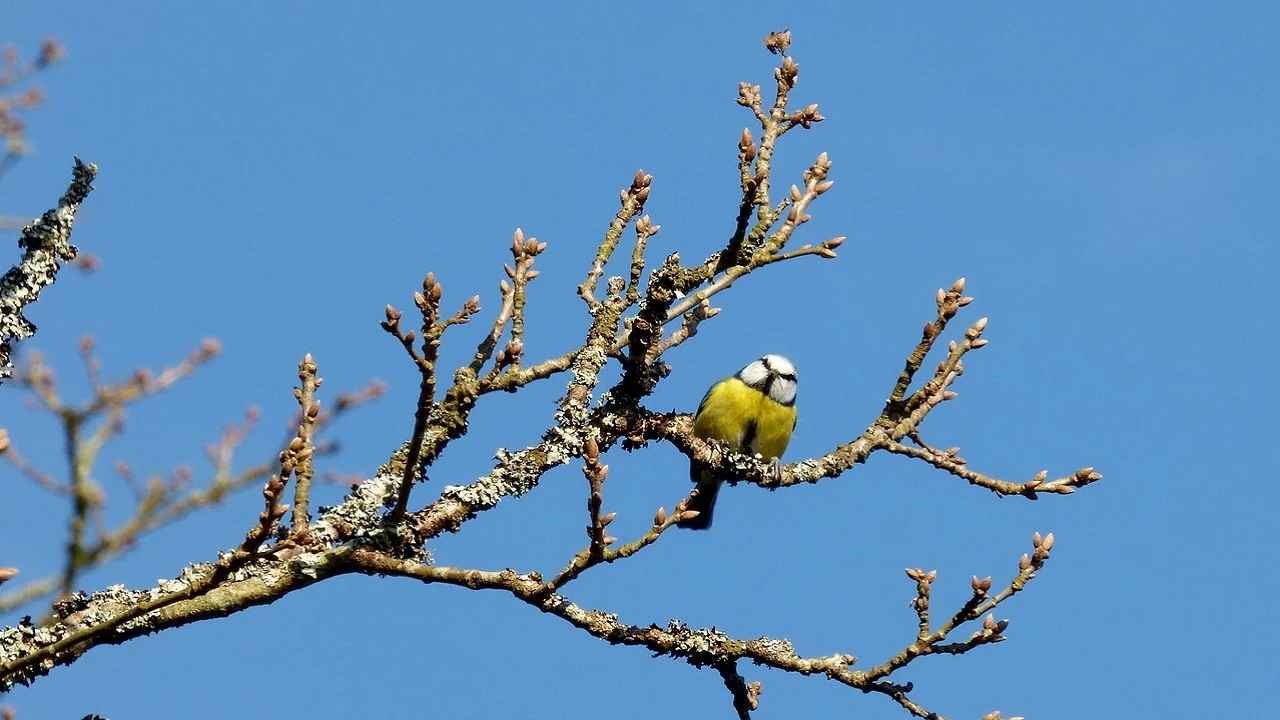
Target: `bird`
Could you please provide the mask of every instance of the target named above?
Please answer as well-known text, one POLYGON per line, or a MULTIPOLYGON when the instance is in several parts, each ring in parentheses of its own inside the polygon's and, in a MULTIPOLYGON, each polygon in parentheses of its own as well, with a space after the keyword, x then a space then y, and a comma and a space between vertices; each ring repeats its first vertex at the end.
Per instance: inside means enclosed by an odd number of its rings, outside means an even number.
MULTIPOLYGON (((748 364, 735 374, 714 384, 702 398, 694 417, 693 434, 699 438, 720 441, 741 452, 756 454, 774 462, 775 466, 787 447, 797 422, 797 373, 793 363, 779 354, 766 354, 748 364)), ((697 511, 697 516, 676 523, 682 528, 704 530, 711 526, 717 494, 724 478, 693 462, 690 469, 691 480, 698 484, 684 511, 697 511)))

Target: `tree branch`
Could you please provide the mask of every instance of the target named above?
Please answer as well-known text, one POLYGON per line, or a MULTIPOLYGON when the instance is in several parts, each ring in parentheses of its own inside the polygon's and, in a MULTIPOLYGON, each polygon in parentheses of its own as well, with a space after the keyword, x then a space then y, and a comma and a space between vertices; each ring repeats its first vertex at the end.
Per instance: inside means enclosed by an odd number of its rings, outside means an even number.
POLYGON ((23 252, 21 260, 0 279, 0 383, 12 376, 13 367, 11 355, 14 344, 31 336, 36 332, 36 326, 22 315, 24 308, 37 300, 43 290, 54 282, 62 263, 74 260, 78 250, 70 241, 77 210, 92 189, 92 184, 97 172, 97 165, 83 163, 77 157, 74 161, 72 181, 55 208, 49 210, 24 228, 18 243, 23 252))
MULTIPOLYGON (((969 299, 962 279, 937 294, 937 312, 908 356, 880 412, 861 433, 825 454, 776 468, 771 462, 695 436, 688 413, 654 413, 640 404, 670 372, 663 353, 695 336, 699 323, 715 315, 709 299, 760 267, 809 255, 832 259, 844 236, 787 250, 816 199, 832 188, 830 158, 821 153, 782 199, 771 198, 771 167, 779 138, 824 120, 816 105, 787 108, 800 68, 788 54, 790 32, 766 36, 765 48, 782 57, 774 75, 778 87, 772 105, 766 108, 758 85, 741 84, 738 99, 761 124, 759 145, 747 130, 738 141, 739 205, 731 238, 702 263, 686 266, 675 252, 652 268, 642 294, 648 240, 660 229, 643 211, 653 179, 641 171, 620 194, 620 205, 576 290, 589 309, 590 324, 577 347, 525 366, 527 286, 538 274, 533 261, 547 246, 515 230, 499 308, 468 362, 457 369, 439 398, 438 353, 447 327, 468 322, 480 309, 477 296, 447 319, 439 313, 443 286, 429 273, 413 299, 423 318, 419 331, 401 329, 401 312, 388 305, 382 326, 403 348, 420 374, 412 432, 371 477, 354 484, 345 499, 311 519, 309 511, 316 429, 325 417, 313 397, 320 382, 310 355, 299 366, 297 430, 280 453, 278 471, 256 467, 231 480, 231 434, 214 450, 217 477, 211 489, 171 503, 180 482, 140 489, 136 518, 95 546, 84 539, 84 526, 95 510, 89 471, 93 457, 113 432, 110 419, 130 400, 164 388, 199 364, 193 360, 154 379, 146 375, 120 386, 101 385, 91 343, 81 348, 94 396, 89 412, 108 412, 108 422, 85 434, 79 409, 65 407, 48 369, 35 362, 24 381, 49 411, 78 420, 67 427, 73 508, 68 570, 58 583, 65 591, 47 620, 0 629, 0 691, 35 679, 97 647, 267 603, 327 578, 350 573, 409 577, 424 583, 499 591, 607 643, 635 646, 719 673, 740 720, 757 708, 762 685, 744 680, 738 669, 743 660, 775 670, 824 677, 858 691, 884 695, 918 718, 941 718, 911 697, 913 686, 894 677, 924 655, 957 655, 1002 640, 1006 623, 991 611, 1025 587, 1049 558, 1055 536, 1037 534, 1009 584, 993 595, 991 578, 971 579, 972 596, 947 616, 932 608, 935 571, 907 570, 915 585, 915 628, 904 648, 879 664, 858 668, 853 654, 804 657, 784 638, 736 639, 714 628, 692 628, 677 619, 662 625, 629 625, 607 610, 578 607, 560 592, 588 569, 634 557, 692 514, 687 495, 668 513, 661 507, 642 536, 621 546, 607 531, 616 514, 605 510, 604 492, 609 470, 600 457, 617 444, 634 451, 654 440, 666 440, 702 467, 722 476, 773 489, 844 475, 879 450, 919 460, 999 494, 1067 493, 1101 478, 1091 467, 1049 482, 1044 472, 1024 484, 1001 481, 968 469, 957 449, 939 450, 924 443, 920 428, 934 408, 956 397, 953 385, 964 372, 966 354, 986 345, 984 317, 951 342, 933 374, 911 390, 931 350, 969 299), (581 457, 587 483, 588 543, 549 581, 536 572, 478 570, 434 564, 426 543, 504 500, 533 491, 548 471, 581 457), (262 510, 239 545, 146 590, 109 589, 89 595, 72 592, 76 566, 109 555, 167 516, 172 519, 245 477, 265 481, 262 510), (481 397, 497 390, 510 392, 568 370, 566 389, 538 442, 517 450, 498 449, 492 470, 464 485, 444 486, 435 500, 413 510, 411 492, 451 441, 467 433, 471 412, 481 397), (637 234, 626 275, 601 280, 629 224, 637 234), (281 501, 290 475, 296 478, 292 532, 279 527, 287 509, 281 501), (622 377, 606 391, 598 392, 610 358, 619 360, 622 377), (951 636, 986 615, 968 638, 951 636), (678 317, 682 325, 668 335, 664 326, 678 317)), ((0 568, 0 583, 17 571, 0 568)))

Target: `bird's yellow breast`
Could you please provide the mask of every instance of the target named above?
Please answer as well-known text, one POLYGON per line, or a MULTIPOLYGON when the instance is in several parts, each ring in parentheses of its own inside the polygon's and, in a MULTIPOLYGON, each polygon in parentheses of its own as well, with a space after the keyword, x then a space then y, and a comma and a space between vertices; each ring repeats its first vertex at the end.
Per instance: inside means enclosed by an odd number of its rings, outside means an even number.
POLYGON ((757 453, 769 459, 780 457, 788 445, 797 417, 796 407, 779 404, 763 393, 747 385, 735 376, 716 383, 706 394, 695 417, 694 434, 699 437, 718 440, 745 452, 757 453))

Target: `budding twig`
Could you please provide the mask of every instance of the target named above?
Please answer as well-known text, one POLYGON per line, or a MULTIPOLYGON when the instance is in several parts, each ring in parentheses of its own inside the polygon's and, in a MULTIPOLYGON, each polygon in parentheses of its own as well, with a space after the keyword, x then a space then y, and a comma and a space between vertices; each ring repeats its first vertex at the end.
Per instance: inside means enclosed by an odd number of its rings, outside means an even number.
MULTIPOLYGON (((757 267, 779 252, 785 245, 797 228, 811 219, 807 212, 809 205, 818 197, 830 190, 835 182, 827 179, 831 166, 831 162, 826 152, 822 152, 803 175, 805 185, 803 191, 795 185, 791 186, 789 195, 790 209, 781 228, 769 237, 762 250, 760 259, 756 260, 757 267)), ((781 216, 781 207, 775 215, 781 216)))
MULTIPOLYGON (((422 344, 420 352, 413 348, 413 333, 401 333, 398 323, 401 314, 389 305, 383 328, 400 339, 417 366, 420 376, 419 394, 415 404, 414 423, 407 449, 395 505, 391 514, 392 520, 397 521, 405 514, 413 485, 422 471, 422 447, 432 412, 435 406, 438 352, 443 333, 449 326, 467 323, 480 309, 479 296, 472 296, 453 316, 441 322, 439 309, 444 289, 433 273, 428 273, 423 280, 422 291, 414 293, 413 299, 421 315, 422 344)), ((504 302, 505 313, 510 313, 509 295, 504 302)))
POLYGON ((650 192, 652 176, 639 169, 636 173, 630 186, 620 192, 621 207, 611 222, 601 243, 598 247, 591 266, 584 281, 578 286, 578 293, 590 308, 594 310, 600 304, 595 294, 599 280, 604 273, 604 269, 615 250, 625 228, 642 210, 650 192))
POLYGON ((525 309, 528 283, 538 276, 538 271, 533 269, 533 258, 546 249, 547 245, 532 237, 526 239, 522 230, 517 228, 513 236, 512 254, 515 265, 509 273, 513 283, 513 305, 510 340, 505 350, 500 352, 494 367, 495 374, 502 367, 519 367, 524 349, 525 309))
POLYGON ((723 270, 722 274, 702 288, 688 294, 669 309, 665 322, 680 317, 696 305, 729 288, 740 278, 765 265, 807 254, 817 254, 830 257, 843 241, 843 237, 830 239, 814 250, 794 253, 789 257, 778 257, 779 252, 785 245, 797 227, 811 219, 806 210, 811 202, 832 187, 832 181, 826 180, 831 164, 826 153, 822 153, 804 173, 805 191, 793 187, 793 195, 784 200, 776 212, 771 209, 763 210, 761 219, 742 243, 740 251, 734 251, 735 240, 731 239, 729 247, 708 259, 700 268, 707 279, 723 270), (765 241, 765 235, 780 215, 784 207, 791 208, 782 227, 765 241), (724 267, 724 259, 732 254, 747 255, 745 262, 724 267))
POLYGON ((848 239, 844 236, 837 236, 822 242, 816 245, 806 244, 788 252, 770 255, 761 262, 761 266, 777 262, 789 260, 804 256, 813 255, 826 259, 833 259, 837 257, 836 249, 848 239))
POLYGON ((511 317, 514 307, 514 288, 506 280, 502 280, 499 284, 501 299, 500 308, 493 321, 490 331, 480 342, 469 366, 470 371, 478 376, 492 356, 495 349, 511 317))
POLYGON ((755 171, 753 165, 758 152, 749 128, 744 128, 738 143, 738 167, 740 179, 741 197, 733 232, 724 250, 719 253, 712 265, 711 274, 717 274, 731 267, 742 263, 741 248, 746 237, 755 203, 757 184, 755 171))
POLYGON ((961 340, 948 342, 948 354, 936 369, 934 375, 905 401, 904 412, 913 419, 911 425, 918 425, 930 408, 955 397, 955 393, 948 389, 964 371, 962 360, 967 353, 985 346, 988 342, 982 335, 988 323, 988 319, 982 316, 967 330, 961 340))
MULTIPOLYGON (((315 425, 320 411, 319 405, 314 399, 315 391, 324 381, 316 375, 317 367, 311 355, 307 353, 299 364, 300 387, 294 389, 294 395, 299 404, 301 414, 297 431, 279 454, 279 471, 269 478, 263 489, 264 509, 259 515, 258 522, 246 535, 244 540, 236 551, 223 557, 216 566, 211 585, 216 585, 227 573, 255 556, 261 547, 275 532, 278 523, 289 508, 279 501, 290 477, 295 477, 295 498, 308 503, 309 486, 314 472, 312 463, 316 448, 314 442, 315 425)), ((293 537, 305 539, 309 519, 305 508, 300 512, 295 508, 293 519, 293 537)))
POLYGON ((883 446, 890 452, 924 461, 951 474, 964 479, 973 485, 985 488, 1001 496, 1020 495, 1035 500, 1038 493, 1071 494, 1077 489, 1102 479, 1103 475, 1091 467, 1082 468, 1072 474, 1047 481, 1047 471, 1040 471, 1030 480, 1023 482, 1014 482, 1002 480, 969 469, 960 458, 950 457, 931 448, 917 448, 890 441, 883 446))
MULTIPOLYGON (((485 377, 491 380, 507 368, 519 369, 525 348, 525 310, 528 284, 540 274, 534 267, 534 259, 546 249, 547 244, 532 237, 526 238, 522 230, 518 228, 514 231, 512 248, 514 266, 504 266, 504 270, 511 281, 510 291, 511 307, 509 314, 511 326, 510 338, 505 348, 497 352, 492 369, 485 377)), ((495 346, 502 333, 506 319, 501 311, 489 336, 495 346)), ((479 365, 472 363, 472 369, 479 374, 485 360, 481 360, 479 365)), ((477 361, 482 356, 477 353, 477 361)), ((504 311, 506 306, 504 293, 504 311)))
POLYGON ((777 84, 774 104, 766 116, 760 112, 759 86, 752 86, 747 98, 751 103, 750 107, 761 121, 763 133, 756 161, 756 195, 754 200, 760 221, 773 221, 769 216, 771 203, 769 195, 771 163, 776 141, 784 131, 784 122, 786 106, 790 91, 794 86, 798 73, 798 66, 790 56, 784 56, 781 63, 774 73, 777 84))
MULTIPOLYGON (((603 528, 613 521, 613 513, 608 514, 602 527, 598 550, 592 526, 588 528, 588 533, 592 538, 592 544, 575 555, 561 572, 543 585, 543 592, 548 594, 558 590, 590 568, 600 564, 609 564, 632 556, 656 542, 664 532, 678 523, 696 518, 699 512, 686 509, 691 498, 687 496, 677 502, 669 515, 663 507, 658 508, 648 530, 639 539, 615 548, 610 548, 617 539, 603 535, 603 528)), ((599 512, 597 507, 593 512, 599 512)))
MULTIPOLYGON (((295 388, 294 393, 299 405, 300 415, 296 437, 300 445, 297 454, 295 496, 292 517, 292 535, 298 538, 305 538, 310 520, 309 509, 310 488, 314 474, 315 432, 316 422, 321 407, 315 399, 316 390, 324 381, 316 375, 318 367, 311 355, 307 354, 298 365, 299 388, 295 388)), ((293 447, 292 440, 289 447, 293 447)))
MULTIPOLYGON (((264 510, 259 514, 258 523, 247 533, 243 542, 225 563, 219 562, 219 573, 229 572, 232 567, 245 562, 257 553, 261 547, 275 532, 278 522, 289 509, 279 501, 291 476, 296 478, 295 492, 305 503, 308 498, 310 479, 313 474, 312 459, 315 451, 314 440, 315 421, 319 413, 319 405, 314 400, 315 389, 324 381, 316 376, 317 367, 311 355, 307 354, 299 363, 298 372, 301 386, 293 390, 302 414, 297 431, 279 454, 279 471, 271 476, 263 488, 264 510), (305 475, 307 487, 300 489, 305 475)), ((293 532, 295 536, 305 535, 308 519, 305 508, 300 514, 296 509, 293 518, 293 532)))
POLYGON ((238 557, 249 557, 256 553, 262 545, 274 532, 278 522, 288 510, 287 506, 279 502, 285 488, 289 475, 294 469, 291 456, 292 447, 281 452, 281 469, 279 474, 273 474, 263 488, 264 509, 259 515, 258 522, 246 535, 237 551, 238 557))
POLYGON ((945 329, 949 321, 956 315, 960 308, 972 302, 972 298, 964 296, 965 278, 960 278, 954 282, 948 290, 939 290, 937 300, 937 314, 935 319, 926 324, 922 333, 922 339, 908 356, 905 366, 891 392, 885 406, 885 412, 896 410, 896 406, 902 403, 913 378, 936 341, 945 329))
POLYGON ((591 559, 597 562, 604 556, 605 548, 616 539, 607 535, 606 527, 616 518, 616 513, 610 513, 606 516, 601 514, 603 502, 603 487, 608 474, 608 466, 599 462, 600 449, 597 442, 590 437, 584 445, 583 456, 583 472, 588 482, 588 496, 587 505, 590 521, 587 527, 587 532, 590 542, 588 553, 591 559))
POLYGON ((650 215, 645 215, 635 222, 636 239, 632 255, 629 280, 627 288, 627 306, 635 306, 640 300, 639 286, 645 265, 645 253, 648 240, 660 232, 661 226, 652 222, 650 215))
POLYGON ((936 577, 936 572, 911 568, 905 572, 916 583, 917 593, 912 604, 919 618, 919 628, 916 638, 901 651, 887 661, 859 674, 859 680, 866 682, 877 682, 921 656, 932 654, 962 654, 980 646, 1004 641, 1003 631, 1008 627, 1008 620, 998 620, 990 613, 1000 604, 1024 588, 1046 562, 1054 545, 1054 535, 1035 533, 1033 537, 1033 554, 1021 556, 1018 572, 1006 587, 994 596, 989 595, 991 578, 971 578, 972 595, 946 622, 935 630, 929 626, 929 603, 931 584, 936 577), (980 628, 964 641, 946 644, 942 643, 957 627, 987 614, 980 628))

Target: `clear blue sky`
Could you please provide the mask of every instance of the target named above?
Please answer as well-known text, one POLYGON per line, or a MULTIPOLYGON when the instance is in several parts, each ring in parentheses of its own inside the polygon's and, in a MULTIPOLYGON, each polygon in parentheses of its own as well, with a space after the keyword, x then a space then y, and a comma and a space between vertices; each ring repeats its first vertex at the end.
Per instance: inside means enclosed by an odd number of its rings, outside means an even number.
MULTIPOLYGON (((743 485, 724 492, 713 533, 675 533, 633 561, 592 572, 570 588, 573 598, 640 624, 676 616, 744 636, 789 636, 805 655, 848 651, 877 662, 907 642, 913 627, 905 565, 939 569, 939 607, 962 601, 970 574, 1008 578, 1034 530, 1055 530, 1059 549, 1032 589, 1005 606, 1010 641, 960 658, 926 658, 905 672, 922 703, 958 719, 996 709, 1044 720, 1089 717, 1254 717, 1274 696, 1276 502, 1274 291, 1280 146, 1275 10, 1267 4, 1073 3, 1071 9, 992 4, 857 7, 854 3, 744 4, 439 5, 372 3, 340 9, 305 3, 21 4, 4 9, 3 38, 31 49, 47 33, 66 42, 71 57, 42 81, 51 100, 30 118, 36 153, 0 181, 0 211, 39 212, 63 190, 73 152, 103 167, 76 231, 77 242, 105 260, 98 275, 67 274, 34 312, 41 347, 76 386, 75 341, 95 333, 110 371, 161 365, 215 334, 227 353, 197 379, 135 411, 99 473, 125 458, 142 472, 203 463, 202 446, 254 402, 266 420, 242 457, 256 461, 279 436, 299 355, 314 352, 332 390, 383 377, 392 393, 341 430, 345 450, 328 468, 369 472, 409 432, 414 372, 377 326, 384 302, 403 304, 426 270, 437 271, 453 301, 481 291, 490 308, 514 226, 551 243, 530 300, 529 355, 558 353, 578 339, 582 309, 572 292, 629 176, 640 166, 656 176, 649 212, 665 227, 654 250, 702 258, 731 229, 736 191, 734 142, 750 117, 733 103, 738 80, 769 81, 763 33, 789 24, 802 74, 796 99, 820 102, 828 122, 785 139, 777 177, 787 183, 822 149, 831 152, 837 187, 816 206, 804 239, 849 235, 841 260, 776 266, 724 296, 724 312, 672 358, 675 370, 651 404, 691 410, 706 385, 763 352, 785 352, 799 364, 801 419, 789 458, 813 455, 853 436, 875 415, 940 286, 965 275, 992 344, 971 360, 957 400, 928 421, 927 438, 961 448, 974 467, 1015 479, 1096 464, 1107 479, 1072 498, 1002 500, 901 458, 879 457, 845 478, 773 494, 743 485)), ((23 718, 224 718, 231 714, 343 717, 571 718, 728 717, 728 700, 717 676, 634 649, 613 648, 502 596, 355 577, 326 583, 267 607, 106 649, 4 698, 23 718)), ((552 570, 581 545, 583 479, 574 466, 550 474, 536 494, 506 504, 432 546, 440 562, 552 570)), ((237 541, 260 504, 255 492, 151 539, 127 560, 84 578, 87 586, 146 585, 237 541)), ((522 447, 537 436, 562 386, 556 381, 521 396, 486 399, 470 436, 449 451, 419 496, 482 473, 495 446, 522 447)), ((66 509, 0 467, 6 519, 0 527, 0 560, 35 576, 56 567, 66 509)), ((606 497, 621 537, 631 537, 688 488, 683 459, 661 446, 636 457, 618 453, 606 497)), ((901 718, 897 705, 819 680, 748 670, 766 685, 760 717, 901 718)), ((56 430, 0 391, 0 417, 27 454, 58 467, 56 430)), ((477 329, 448 345, 447 359, 461 360, 477 329)), ((128 493, 109 485, 120 511, 128 493)))

